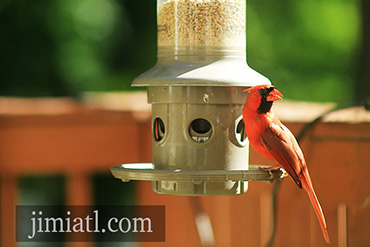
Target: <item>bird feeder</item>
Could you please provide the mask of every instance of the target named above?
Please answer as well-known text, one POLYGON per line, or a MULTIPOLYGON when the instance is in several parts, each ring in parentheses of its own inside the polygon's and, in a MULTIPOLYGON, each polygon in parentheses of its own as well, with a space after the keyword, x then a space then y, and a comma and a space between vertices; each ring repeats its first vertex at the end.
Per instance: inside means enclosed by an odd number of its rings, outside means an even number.
POLYGON ((232 195, 246 193, 248 186, 248 180, 271 180, 272 176, 268 172, 256 169, 249 169, 249 144, 244 129, 244 125, 241 114, 247 95, 242 90, 260 84, 271 84, 269 80, 249 67, 246 62, 246 0, 157 0, 158 43, 157 63, 153 68, 139 76, 133 81, 132 86, 147 86, 148 103, 152 104, 152 150, 153 156, 151 164, 127 164, 112 168, 113 175, 123 181, 136 180, 151 180, 153 190, 158 193, 184 195, 232 195))

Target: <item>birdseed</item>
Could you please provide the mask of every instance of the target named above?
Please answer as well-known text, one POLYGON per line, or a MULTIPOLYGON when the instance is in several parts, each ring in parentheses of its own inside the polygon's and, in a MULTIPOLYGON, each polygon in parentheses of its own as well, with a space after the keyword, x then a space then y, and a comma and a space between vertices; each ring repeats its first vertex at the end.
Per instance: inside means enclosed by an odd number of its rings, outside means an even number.
POLYGON ((245 46, 245 15, 246 11, 245 6, 245 0, 170 0, 160 5, 158 11, 158 46, 223 46, 245 46))

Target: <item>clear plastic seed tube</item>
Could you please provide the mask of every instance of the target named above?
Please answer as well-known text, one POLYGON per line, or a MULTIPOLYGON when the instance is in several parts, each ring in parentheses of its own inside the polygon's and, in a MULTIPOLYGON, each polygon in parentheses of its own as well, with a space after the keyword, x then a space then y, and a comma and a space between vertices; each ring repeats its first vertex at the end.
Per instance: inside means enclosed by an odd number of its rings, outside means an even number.
POLYGON ((211 47, 216 50, 219 49, 230 49, 237 48, 245 51, 246 41, 246 0, 158 0, 157 4, 158 44, 158 48, 167 47, 171 47, 179 50, 193 48, 211 47))

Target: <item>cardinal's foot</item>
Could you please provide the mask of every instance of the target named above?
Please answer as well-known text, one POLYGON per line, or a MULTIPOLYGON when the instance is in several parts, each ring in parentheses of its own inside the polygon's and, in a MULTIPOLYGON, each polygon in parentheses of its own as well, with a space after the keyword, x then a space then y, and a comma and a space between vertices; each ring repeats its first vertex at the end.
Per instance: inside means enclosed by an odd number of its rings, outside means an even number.
POLYGON ((274 179, 275 177, 274 173, 275 174, 280 173, 280 178, 283 178, 287 176, 287 174, 284 169, 283 169, 280 167, 276 165, 277 166, 264 167, 260 167, 257 169, 264 171, 269 172, 269 179, 274 179))

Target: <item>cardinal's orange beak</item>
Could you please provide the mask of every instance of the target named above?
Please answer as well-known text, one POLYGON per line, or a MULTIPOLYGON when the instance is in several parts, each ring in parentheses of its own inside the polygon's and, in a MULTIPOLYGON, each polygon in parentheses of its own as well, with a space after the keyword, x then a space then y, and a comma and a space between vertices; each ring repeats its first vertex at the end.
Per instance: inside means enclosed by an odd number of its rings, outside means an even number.
POLYGON ((283 96, 276 88, 272 90, 269 94, 266 99, 268 101, 277 101, 282 99, 283 96))

